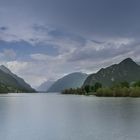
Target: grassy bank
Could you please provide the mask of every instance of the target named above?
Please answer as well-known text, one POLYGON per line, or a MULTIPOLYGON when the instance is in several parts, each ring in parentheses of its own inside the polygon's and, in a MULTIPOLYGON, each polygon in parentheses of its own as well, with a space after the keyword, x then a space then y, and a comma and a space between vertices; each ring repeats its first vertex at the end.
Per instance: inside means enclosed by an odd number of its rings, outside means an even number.
POLYGON ((96 93, 93 94, 100 97, 140 97, 140 87, 134 87, 126 88, 128 87, 118 88, 112 88, 114 89, 110 88, 106 87, 107 88, 102 88, 98 89, 96 93))

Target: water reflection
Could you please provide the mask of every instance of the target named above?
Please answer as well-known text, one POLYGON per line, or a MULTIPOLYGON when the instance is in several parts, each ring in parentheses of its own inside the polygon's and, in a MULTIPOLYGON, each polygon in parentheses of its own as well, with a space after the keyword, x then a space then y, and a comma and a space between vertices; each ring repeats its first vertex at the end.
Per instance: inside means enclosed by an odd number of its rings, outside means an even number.
POLYGON ((140 127, 139 123, 140 113, 140 99, 132 98, 101 98, 81 96, 50 95, 42 94, 17 95, 13 94, 13 95, 0 96, 0 139, 7 140, 38 140, 42 139, 53 140, 111 140, 140 140, 140 135, 139 131, 140 127))

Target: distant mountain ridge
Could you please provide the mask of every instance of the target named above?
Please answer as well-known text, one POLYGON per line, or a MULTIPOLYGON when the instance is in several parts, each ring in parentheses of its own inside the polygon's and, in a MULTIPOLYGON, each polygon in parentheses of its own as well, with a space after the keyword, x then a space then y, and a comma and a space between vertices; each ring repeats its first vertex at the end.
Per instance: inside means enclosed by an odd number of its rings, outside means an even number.
POLYGON ((6 86, 11 86, 11 87, 16 89, 20 91, 31 92, 35 92, 35 90, 21 78, 11 72, 8 68, 3 65, 1 65, 0 68, 0 84, 4 84, 6 86))
POLYGON ((49 80, 45 82, 40 85, 37 89, 37 91, 44 92, 45 92, 52 86, 55 81, 49 80))
POLYGON ((72 73, 65 76, 58 80, 49 88, 47 92, 60 92, 65 89, 72 88, 74 88, 81 87, 83 84, 88 75, 84 73, 78 72, 74 72, 76 73, 72 73))
POLYGON ((103 83, 101 84, 104 86, 110 86, 114 83, 125 81, 129 82, 129 83, 131 82, 140 80, 140 66, 136 63, 130 58, 128 58, 124 60, 118 64, 115 64, 106 68, 104 68, 100 69, 97 73, 92 74, 88 76, 83 85, 83 86, 88 85, 93 85, 97 82, 103 83))

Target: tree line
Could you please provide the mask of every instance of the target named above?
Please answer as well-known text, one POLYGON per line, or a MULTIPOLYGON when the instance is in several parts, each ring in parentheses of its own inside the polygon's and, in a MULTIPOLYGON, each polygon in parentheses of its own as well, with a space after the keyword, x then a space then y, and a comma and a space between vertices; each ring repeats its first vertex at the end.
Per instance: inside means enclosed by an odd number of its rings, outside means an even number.
POLYGON ((28 93, 29 91, 25 89, 21 88, 19 88, 9 85, 3 84, 5 83, 0 83, 0 94, 7 93, 28 93))
POLYGON ((98 82, 93 85, 94 86, 87 85, 83 87, 79 88, 74 88, 66 89, 62 91, 62 94, 72 94, 83 95, 87 95, 92 94, 98 90, 100 88, 102 88, 102 84, 98 82))
POLYGON ((62 91, 62 94, 68 94, 85 95, 93 95, 103 97, 140 97, 140 81, 129 83, 126 81, 122 81, 124 82, 115 83, 111 84, 113 85, 109 87, 103 87, 101 83, 98 82, 93 85, 87 85, 83 87, 79 88, 74 88, 66 89, 62 91))

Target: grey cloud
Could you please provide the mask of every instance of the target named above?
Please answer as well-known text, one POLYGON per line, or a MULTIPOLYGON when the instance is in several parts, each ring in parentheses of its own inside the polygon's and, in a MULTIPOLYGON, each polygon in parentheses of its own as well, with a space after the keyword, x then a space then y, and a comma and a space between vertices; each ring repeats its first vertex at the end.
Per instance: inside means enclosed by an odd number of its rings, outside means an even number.
POLYGON ((8 30, 8 27, 2 26, 0 27, 0 31, 4 31, 8 30))
POLYGON ((129 55, 132 51, 132 55, 134 55, 130 57, 132 57, 139 53, 140 53, 140 43, 139 41, 135 41, 129 44, 125 44, 127 45, 122 44, 119 46, 115 46, 117 45, 112 43, 102 44, 102 46, 107 46, 102 49, 97 50, 94 48, 90 48, 86 47, 80 50, 77 49, 68 59, 68 61, 94 61, 96 62, 98 60, 105 60, 113 58, 119 56, 123 55, 125 57, 126 55, 126 58, 128 53, 129 55))
POLYGON ((107 1, 101 0, 56 0, 58 1, 52 0, 52 2, 50 2, 50 7, 49 11, 51 16, 50 20, 55 24, 63 25, 68 27, 73 30, 86 33, 90 35, 99 36, 109 37, 116 36, 139 36, 140 32, 139 23, 140 25, 140 20, 139 15, 140 11, 139 6, 140 8, 140 1, 136 0, 106 0, 107 1))
POLYGON ((57 27, 53 27, 49 25, 43 25, 35 24, 33 27, 34 30, 38 33, 38 32, 49 36, 56 40, 58 39, 59 40, 67 40, 65 39, 70 40, 77 42, 79 42, 81 45, 82 46, 86 44, 86 38, 85 38, 78 34, 70 32, 71 31, 67 31, 63 28, 57 27))
MULTIPOLYGON (((0 2, 0 7, 4 6, 7 11, 8 14, 5 16, 11 16, 12 13, 14 19, 14 17, 18 18, 24 22, 28 20, 33 20, 37 22, 44 22, 52 25, 65 27, 74 32, 78 32, 83 34, 85 35, 92 36, 92 38, 105 37, 131 37, 133 36, 138 37, 140 36, 140 19, 139 15, 140 11, 140 1, 138 0, 102 0, 28 0, 22 1, 24 0, 14 0, 10 2, 7 0, 5 1, 0 2), (20 10, 20 15, 19 12, 19 8, 20 10), (15 12, 10 12, 13 11, 15 12), (21 18, 22 15, 22 20, 21 18)), ((4 17, 7 18, 9 17, 4 17)))

